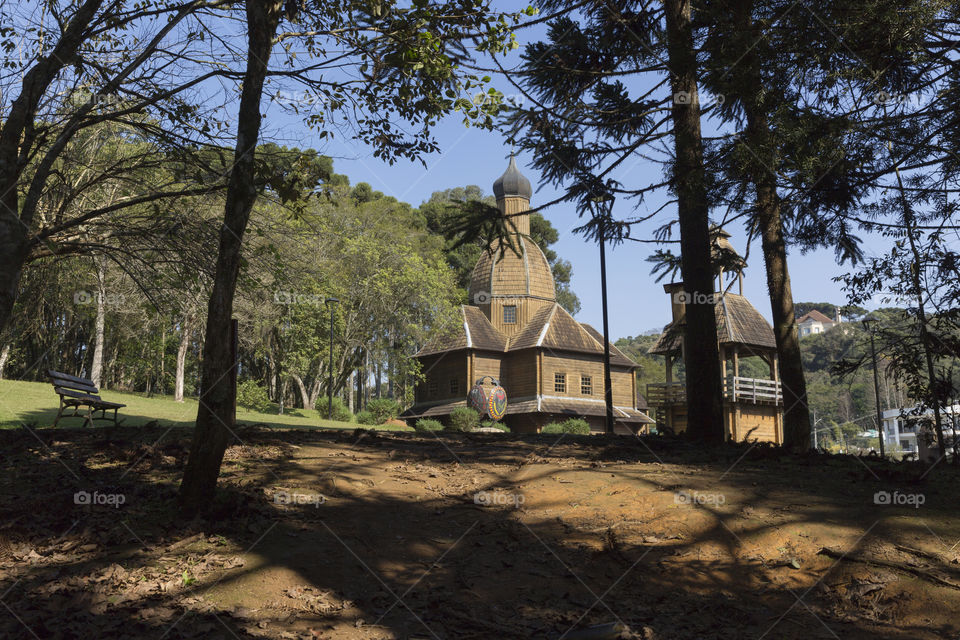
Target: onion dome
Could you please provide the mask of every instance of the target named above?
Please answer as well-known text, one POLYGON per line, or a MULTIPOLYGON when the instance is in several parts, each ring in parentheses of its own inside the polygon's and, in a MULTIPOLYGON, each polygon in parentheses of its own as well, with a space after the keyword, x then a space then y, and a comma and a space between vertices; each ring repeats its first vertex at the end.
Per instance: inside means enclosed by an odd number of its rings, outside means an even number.
POLYGON ((515 161, 515 157, 511 155, 508 167, 504 174, 493 183, 493 193, 498 200, 509 197, 520 197, 530 200, 532 194, 532 190, 530 181, 520 173, 515 161))

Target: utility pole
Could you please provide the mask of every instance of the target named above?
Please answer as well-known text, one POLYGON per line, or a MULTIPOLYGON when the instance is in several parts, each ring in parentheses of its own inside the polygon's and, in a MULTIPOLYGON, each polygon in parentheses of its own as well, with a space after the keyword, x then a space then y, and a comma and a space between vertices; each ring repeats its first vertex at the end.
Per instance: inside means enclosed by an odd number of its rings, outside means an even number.
POLYGON ((879 380, 877 361, 873 328, 876 320, 868 317, 863 319, 862 323, 869 334, 873 368, 873 372, 876 402, 877 420, 881 459, 885 458, 884 432, 879 380))

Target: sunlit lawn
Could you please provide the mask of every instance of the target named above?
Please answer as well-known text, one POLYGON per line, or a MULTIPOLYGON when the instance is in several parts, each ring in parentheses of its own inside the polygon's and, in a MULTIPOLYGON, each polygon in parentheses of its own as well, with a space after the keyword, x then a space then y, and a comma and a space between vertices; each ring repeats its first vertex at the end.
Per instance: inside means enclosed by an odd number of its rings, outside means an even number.
MULTIPOLYGON (((0 428, 13 428, 25 424, 31 427, 52 427, 59 405, 59 398, 49 383, 28 382, 0 380, 0 428)), ((102 391, 100 395, 104 400, 126 404, 119 414, 122 426, 139 426, 156 420, 163 425, 192 426, 196 418, 198 403, 196 399, 188 398, 182 403, 175 402, 170 396, 147 397, 141 394, 136 394, 102 391)), ((289 409, 282 416, 275 413, 259 413, 238 407, 237 418, 238 423, 261 424, 271 427, 354 429, 362 425, 336 421, 330 421, 320 417, 317 410, 289 409)), ((57 427, 80 427, 83 423, 82 418, 63 418, 57 427)), ((380 425, 376 429, 403 430, 400 426, 380 425)), ((95 426, 109 426, 110 422, 96 421, 95 426)))

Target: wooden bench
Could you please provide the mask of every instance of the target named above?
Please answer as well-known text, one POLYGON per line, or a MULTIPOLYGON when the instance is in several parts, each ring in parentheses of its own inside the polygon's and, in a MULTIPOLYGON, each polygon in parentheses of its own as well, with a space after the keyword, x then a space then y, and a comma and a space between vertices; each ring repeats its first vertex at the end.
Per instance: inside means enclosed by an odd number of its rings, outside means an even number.
POLYGON ((105 401, 98 394, 98 389, 91 380, 78 377, 48 369, 47 374, 54 389, 60 398, 60 407, 53 426, 56 427, 61 417, 84 417, 84 426, 92 426, 94 420, 112 420, 115 426, 118 424, 117 417, 118 409, 127 405, 105 401), (73 409, 73 414, 64 414, 64 410, 73 409), (112 409, 115 414, 111 417, 105 413, 112 409), (81 407, 86 407, 86 411, 81 411, 81 407), (95 412, 101 412, 98 417, 95 412))

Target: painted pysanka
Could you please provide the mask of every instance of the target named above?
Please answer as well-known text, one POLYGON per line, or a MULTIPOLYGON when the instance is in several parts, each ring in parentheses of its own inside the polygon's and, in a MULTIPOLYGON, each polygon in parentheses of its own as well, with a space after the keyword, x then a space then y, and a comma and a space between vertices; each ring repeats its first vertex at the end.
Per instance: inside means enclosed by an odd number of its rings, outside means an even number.
POLYGON ((487 397, 482 385, 478 383, 471 388, 467 398, 467 405, 478 412, 482 416, 486 414, 487 410, 487 397))
POLYGON ((490 418, 498 422, 505 414, 507 406, 507 395, 503 387, 496 385, 491 391, 488 398, 487 408, 487 412, 490 418))

